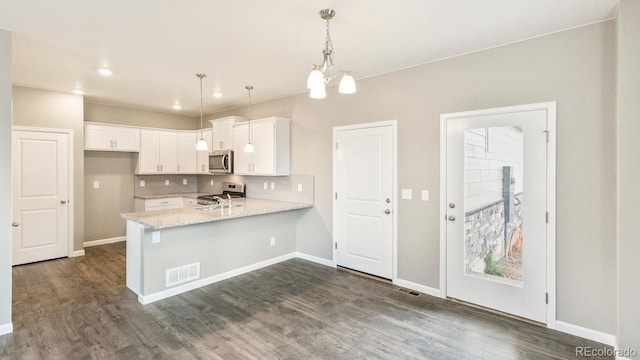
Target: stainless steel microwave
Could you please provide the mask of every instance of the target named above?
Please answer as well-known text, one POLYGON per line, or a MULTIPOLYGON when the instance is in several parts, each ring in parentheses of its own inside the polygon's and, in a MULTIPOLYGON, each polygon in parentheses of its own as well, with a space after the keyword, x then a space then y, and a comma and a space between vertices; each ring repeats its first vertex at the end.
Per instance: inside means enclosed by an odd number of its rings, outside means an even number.
POLYGON ((209 173, 225 174, 229 174, 233 173, 233 150, 218 150, 209 153, 209 173))

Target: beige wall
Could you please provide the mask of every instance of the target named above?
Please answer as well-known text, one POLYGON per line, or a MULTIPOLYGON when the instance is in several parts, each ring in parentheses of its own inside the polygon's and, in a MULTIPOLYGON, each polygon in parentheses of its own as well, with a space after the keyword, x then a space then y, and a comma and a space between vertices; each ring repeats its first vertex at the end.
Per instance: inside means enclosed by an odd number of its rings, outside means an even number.
POLYGON ((152 111, 133 109, 109 105, 85 102, 84 107, 84 121, 128 125, 145 127, 175 129, 180 130, 191 130, 200 128, 200 119, 198 118, 152 111))
POLYGON ((125 221, 120 214, 134 211, 134 175, 137 155, 130 153, 116 152, 84 151, 85 171, 85 242, 90 241, 126 236, 125 221), (98 181, 100 186, 96 190, 93 186, 93 181, 98 181))
POLYGON ((620 348, 630 347, 640 351, 640 310, 638 306, 640 297, 640 282, 638 278, 640 271, 640 221, 640 192, 638 188, 640 181, 640 169, 638 140, 640 136, 640 3, 636 0, 622 0, 618 9, 617 29, 618 33, 618 308, 618 342, 620 348))
POLYGON ((73 135, 74 199, 74 250, 83 250, 84 228, 84 138, 83 115, 83 96, 14 86, 13 91, 13 125, 52 128, 73 129, 73 135))
POLYGON ((0 224, 4 224, 0 228, 0 327, 11 323, 12 288, 11 275, 11 250, 12 228, 8 225, 12 222, 11 191, 11 133, 12 119, 11 112, 12 90, 12 36, 11 32, 0 29, 0 175, 0 196, 3 200, 0 204, 0 224))
MULTIPOLYGON (((292 118, 292 173, 315 175, 315 207, 301 217, 298 233, 298 251, 325 258, 331 258, 332 206, 332 127, 341 125, 398 119, 399 144, 398 187, 430 191, 431 199, 426 203, 415 197, 411 200, 399 200, 398 249, 398 278, 435 288, 439 288, 439 116, 443 113, 548 101, 558 101, 557 158, 557 315, 558 320, 612 334, 616 332, 616 293, 615 158, 615 32, 614 22, 609 21, 358 81, 358 94, 339 95, 336 88, 329 88, 326 100, 312 100, 305 94, 256 105, 252 109, 252 118, 277 115, 292 118)), ((244 114, 244 109, 215 114, 215 117, 244 114)))

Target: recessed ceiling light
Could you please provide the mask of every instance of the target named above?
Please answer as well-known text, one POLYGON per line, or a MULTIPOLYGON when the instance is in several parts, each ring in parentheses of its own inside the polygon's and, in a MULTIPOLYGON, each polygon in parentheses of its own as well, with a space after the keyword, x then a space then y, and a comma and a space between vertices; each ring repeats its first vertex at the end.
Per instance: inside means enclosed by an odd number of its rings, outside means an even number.
POLYGON ((108 68, 100 68, 96 70, 100 73, 98 74, 100 74, 104 76, 109 76, 113 74, 112 70, 108 68))
POLYGON ((213 94, 213 97, 219 98, 222 97, 223 94, 219 91, 215 91, 213 94))
POLYGON ((182 109, 181 105, 176 103, 176 104, 173 105, 173 109, 176 110, 180 110, 182 109))
POLYGON ((75 89, 71 91, 73 92, 71 93, 78 95, 84 95, 84 91, 80 89, 75 89))

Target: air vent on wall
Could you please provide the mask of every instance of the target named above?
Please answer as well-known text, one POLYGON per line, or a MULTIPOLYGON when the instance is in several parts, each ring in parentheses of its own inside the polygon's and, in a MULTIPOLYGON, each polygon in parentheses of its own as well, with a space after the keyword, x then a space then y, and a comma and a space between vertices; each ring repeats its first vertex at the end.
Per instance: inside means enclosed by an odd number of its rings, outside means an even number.
POLYGON ((166 287, 170 287, 196 279, 200 278, 200 264, 199 262, 166 270, 166 287))

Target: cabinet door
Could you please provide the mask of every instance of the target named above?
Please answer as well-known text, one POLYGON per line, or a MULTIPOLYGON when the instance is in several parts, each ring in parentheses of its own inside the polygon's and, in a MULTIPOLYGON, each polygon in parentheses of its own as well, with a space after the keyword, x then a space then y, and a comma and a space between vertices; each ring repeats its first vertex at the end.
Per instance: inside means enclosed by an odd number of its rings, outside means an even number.
POLYGON ((142 130, 140 134, 140 147, 138 172, 141 174, 152 174, 159 173, 159 137, 158 133, 151 131, 146 131, 142 130))
POLYGON ((113 128, 112 138, 113 142, 113 149, 119 151, 123 151, 140 152, 140 131, 136 129, 122 128, 113 128))
POLYGON ((233 122, 226 121, 221 123, 214 123, 212 126, 213 136, 213 150, 228 149, 233 149, 234 140, 233 129, 233 122))
MULTIPOLYGON (((160 173, 177 173, 177 165, 178 161, 177 156, 177 137, 175 132, 158 132, 159 139, 158 156, 160 167, 160 173)), ((194 146, 195 149, 195 143, 194 146)))
POLYGON ((251 167, 252 163, 252 153, 244 153, 244 147, 247 142, 249 137, 248 132, 248 124, 234 126, 233 130, 234 156, 234 173, 238 175, 252 175, 251 167))
POLYGON ((201 174, 209 174, 208 167, 208 160, 209 152, 213 150, 212 143, 212 129, 207 129, 202 131, 202 135, 198 131, 198 139, 201 135, 207 143, 208 151, 197 151, 197 172, 201 174))
POLYGON ((269 121, 265 122, 256 122, 251 124, 252 130, 252 138, 255 151, 253 155, 253 161, 252 170, 255 175, 275 175, 275 161, 274 157, 275 141, 275 122, 269 121))
POLYGON ((110 128, 106 127, 89 124, 85 124, 85 150, 112 150, 112 131, 110 128))
POLYGON ((179 133, 177 136, 177 173, 196 173, 196 132, 192 133, 179 133))

